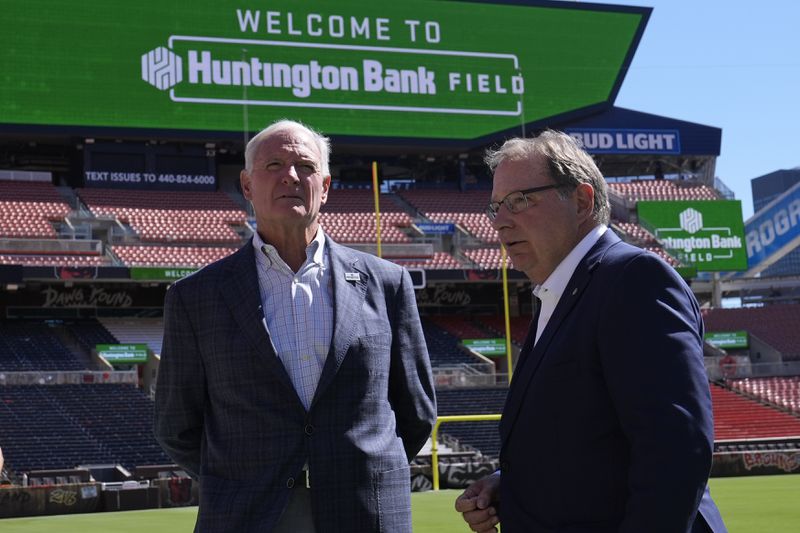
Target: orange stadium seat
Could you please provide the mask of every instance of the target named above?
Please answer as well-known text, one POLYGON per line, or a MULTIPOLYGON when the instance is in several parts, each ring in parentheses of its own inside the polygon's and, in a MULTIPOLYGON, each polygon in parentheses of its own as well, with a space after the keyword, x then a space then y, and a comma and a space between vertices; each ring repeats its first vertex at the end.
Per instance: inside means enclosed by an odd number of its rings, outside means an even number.
POLYGON ((728 380, 728 385, 733 389, 763 400, 792 412, 800 415, 800 376, 785 377, 749 378, 728 380))
POLYGON ((95 215, 115 216, 122 222, 128 224, 139 236, 142 242, 177 243, 240 244, 241 238, 231 225, 243 226, 246 222, 246 214, 224 192, 179 191, 129 191, 85 188, 78 191, 79 197, 95 215))
POLYGON ((655 237, 647 230, 638 224, 629 222, 615 221, 611 223, 621 231, 628 242, 641 247, 650 246, 650 247, 657 246, 658 243, 655 237))
MULTIPOLYGON (((371 190, 357 189, 340 189, 332 192, 320 214, 320 224, 333 240, 343 244, 358 243, 373 243, 377 241, 377 227, 374 206, 374 194, 371 190)), ((381 242, 389 244, 400 244, 413 242, 400 228, 410 227, 412 219, 388 194, 379 196, 381 219, 381 242)))
POLYGON ((116 245, 111 247, 111 251, 127 266, 164 266, 187 267, 201 267, 229 255, 234 252, 237 248, 219 247, 182 246, 137 245, 116 245))
POLYGON ((57 234, 50 221, 62 221, 71 212, 70 208, 52 184, 39 182, 24 182, 0 180, 0 237, 11 238, 56 238, 57 234))
POLYGON ((464 267, 458 260, 451 255, 445 252, 434 252, 433 257, 424 259, 395 259, 392 261, 407 268, 441 269, 460 269, 464 267))
MULTIPOLYGON (((479 268, 488 269, 500 269, 502 257, 500 248, 476 248, 474 249, 467 249, 463 250, 464 255, 471 261, 476 264, 479 268)), ((507 257, 507 268, 512 269, 514 268, 510 257, 507 257)))
POLYGON ((715 440, 755 439, 779 437, 795 437, 800 436, 800 419, 789 414, 759 403, 742 395, 724 388, 716 384, 712 384, 711 388, 715 427, 715 440))
POLYGON ((72 266, 76 267, 91 266, 109 266, 111 263, 108 257, 97 255, 76 255, 42 254, 38 255, 30 254, 0 254, 0 264, 31 266, 72 266))
POLYGON ((433 222, 442 223, 448 222, 458 224, 467 232, 483 242, 489 244, 499 243, 496 233, 485 214, 485 209, 488 203, 490 195, 488 191, 473 191, 459 192, 451 190, 447 191, 429 190, 407 190, 398 192, 400 196, 433 222))
POLYGON ((427 320, 432 323, 451 334, 461 339, 476 339, 491 338, 495 336, 493 332, 488 328, 482 327, 469 318, 461 316, 440 316, 428 316, 427 320))
POLYGON ((669 180, 640 180, 628 182, 609 182, 608 185, 611 192, 629 201, 648 200, 719 200, 719 194, 711 187, 704 185, 679 184, 669 180))

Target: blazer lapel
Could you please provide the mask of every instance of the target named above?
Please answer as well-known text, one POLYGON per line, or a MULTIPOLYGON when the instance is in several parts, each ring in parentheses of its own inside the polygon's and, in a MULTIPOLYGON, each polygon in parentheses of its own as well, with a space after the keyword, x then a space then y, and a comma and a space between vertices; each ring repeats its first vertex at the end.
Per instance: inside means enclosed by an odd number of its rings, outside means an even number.
POLYGON ((351 344, 357 327, 360 323, 361 310, 365 299, 369 276, 358 266, 359 259, 345 247, 335 243, 330 238, 326 237, 326 243, 329 247, 331 284, 333 293, 334 307, 334 325, 330 351, 327 356, 313 400, 312 407, 330 384, 342 363, 351 344))
POLYGON ((228 306, 243 335, 248 338, 254 349, 259 353, 264 355, 264 363, 271 372, 278 376, 293 394, 295 390, 287 373, 276 353, 266 327, 260 294, 255 254, 251 240, 246 245, 231 256, 223 272, 223 279, 220 285, 223 298, 228 306))
POLYGON ((513 376, 503 413, 500 427, 501 435, 501 441, 505 442, 512 429, 517 417, 528 388, 532 382, 535 374, 548 352, 551 342, 569 314, 577 304, 590 281, 593 272, 600 262, 607 249, 613 244, 621 240, 609 228, 601 237, 578 264, 555 309, 539 339, 527 355, 523 364, 519 364, 520 368, 513 376))

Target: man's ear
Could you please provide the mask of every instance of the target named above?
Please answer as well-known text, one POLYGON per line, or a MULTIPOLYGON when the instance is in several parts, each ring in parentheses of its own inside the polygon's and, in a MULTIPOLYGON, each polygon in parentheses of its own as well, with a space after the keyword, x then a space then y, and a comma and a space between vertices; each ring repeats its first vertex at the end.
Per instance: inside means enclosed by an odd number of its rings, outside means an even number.
POLYGON ((244 168, 240 173, 240 183, 243 195, 248 201, 252 201, 252 195, 250 187, 250 182, 251 178, 248 171, 244 168))
POLYGON ((594 211, 594 198, 595 192, 593 186, 587 183, 580 183, 576 188, 575 195, 576 193, 577 210, 578 216, 581 221, 592 218, 594 211))
POLYGON ((323 178, 322 188, 321 201, 321 205, 324 205, 326 203, 331 182, 331 177, 332 176, 328 175, 323 178))

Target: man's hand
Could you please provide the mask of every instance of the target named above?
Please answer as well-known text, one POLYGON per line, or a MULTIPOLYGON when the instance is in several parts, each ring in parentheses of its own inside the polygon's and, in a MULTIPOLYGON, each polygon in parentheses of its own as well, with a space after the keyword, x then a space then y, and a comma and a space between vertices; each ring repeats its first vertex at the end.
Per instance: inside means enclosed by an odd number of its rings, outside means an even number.
POLYGON ((500 473, 494 473, 471 484, 456 500, 455 507, 456 511, 460 512, 470 528, 477 533, 486 533, 497 532, 496 526, 499 522, 496 506, 491 505, 499 502, 500 473))

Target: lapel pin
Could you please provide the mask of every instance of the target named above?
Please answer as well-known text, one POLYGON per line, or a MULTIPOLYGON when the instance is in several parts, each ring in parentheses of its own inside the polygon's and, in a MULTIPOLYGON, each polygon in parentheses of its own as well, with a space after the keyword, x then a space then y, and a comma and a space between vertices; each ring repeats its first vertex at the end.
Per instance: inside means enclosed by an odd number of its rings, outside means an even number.
POLYGON ((574 288, 572 292, 572 296, 575 296, 577 292, 577 288, 578 287, 574 288))
POLYGON ((356 272, 346 272, 345 275, 345 279, 348 281, 360 281, 360 274, 356 272))

